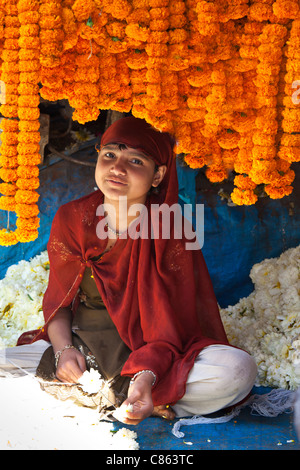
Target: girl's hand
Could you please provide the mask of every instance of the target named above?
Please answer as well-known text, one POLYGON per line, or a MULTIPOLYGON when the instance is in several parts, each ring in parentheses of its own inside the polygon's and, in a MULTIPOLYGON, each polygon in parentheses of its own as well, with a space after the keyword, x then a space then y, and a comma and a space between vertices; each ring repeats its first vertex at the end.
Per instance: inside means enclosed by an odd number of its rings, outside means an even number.
POLYGON ((84 357, 78 350, 74 349, 65 349, 59 359, 56 371, 56 376, 59 380, 63 382, 74 383, 78 383, 79 378, 81 377, 86 369, 86 362, 84 357))
POLYGON ((128 424, 135 425, 139 423, 144 419, 148 417, 152 414, 154 408, 153 405, 151 392, 153 379, 152 375, 148 373, 143 373, 137 377, 132 385, 130 385, 128 392, 128 397, 114 415, 118 420, 128 424))

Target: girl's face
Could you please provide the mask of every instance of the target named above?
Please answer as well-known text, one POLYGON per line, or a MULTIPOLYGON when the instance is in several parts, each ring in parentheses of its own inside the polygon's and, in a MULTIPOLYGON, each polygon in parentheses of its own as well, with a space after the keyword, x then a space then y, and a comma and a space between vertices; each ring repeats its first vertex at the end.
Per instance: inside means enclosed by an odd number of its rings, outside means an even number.
POLYGON ((109 200, 118 200, 120 196, 127 197, 128 204, 139 203, 144 204, 149 190, 152 186, 156 187, 162 180, 166 170, 166 165, 160 166, 156 172, 154 161, 140 151, 123 145, 115 144, 107 144, 99 152, 95 175, 97 185, 104 195, 106 202, 109 200))

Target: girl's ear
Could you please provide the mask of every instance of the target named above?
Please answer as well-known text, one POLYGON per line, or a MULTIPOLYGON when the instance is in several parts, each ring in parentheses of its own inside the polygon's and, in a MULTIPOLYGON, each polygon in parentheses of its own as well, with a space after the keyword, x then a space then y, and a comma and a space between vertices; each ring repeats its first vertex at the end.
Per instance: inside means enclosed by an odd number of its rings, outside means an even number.
POLYGON ((166 165, 163 165, 159 166, 154 175, 152 185, 153 187, 157 187, 163 179, 167 169, 167 167, 166 165))

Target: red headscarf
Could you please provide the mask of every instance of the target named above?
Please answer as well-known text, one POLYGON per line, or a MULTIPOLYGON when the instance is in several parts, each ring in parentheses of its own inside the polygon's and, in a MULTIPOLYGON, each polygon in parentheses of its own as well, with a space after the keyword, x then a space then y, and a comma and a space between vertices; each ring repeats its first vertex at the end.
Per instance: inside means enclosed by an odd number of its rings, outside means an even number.
MULTIPOLYGON (((95 229, 102 217, 96 216, 97 207, 103 202, 103 195, 99 190, 89 195, 64 205, 59 209, 53 221, 48 247, 50 270, 49 284, 44 297, 43 308, 46 326, 38 332, 27 333, 20 338, 19 345, 46 337, 47 323, 53 318, 60 307, 75 306, 74 302, 86 265, 92 268, 95 281, 109 313, 122 339, 132 351, 122 370, 122 375, 132 376, 142 369, 150 369, 158 376, 152 393, 154 405, 175 403, 184 395, 187 376, 198 353, 206 346, 217 343, 228 344, 211 282, 201 250, 186 250, 184 232, 181 240, 171 236, 167 239, 136 238, 118 239, 114 247, 97 262, 92 259, 104 251, 107 241, 98 239, 95 229)), ((172 204, 177 201, 178 192, 175 161, 172 149, 172 139, 168 134, 158 132, 143 120, 130 117, 117 121, 104 133, 101 144, 122 143, 141 150, 152 158, 159 165, 166 164, 168 169, 159 196, 151 195, 148 199, 147 208, 154 202, 172 204)))

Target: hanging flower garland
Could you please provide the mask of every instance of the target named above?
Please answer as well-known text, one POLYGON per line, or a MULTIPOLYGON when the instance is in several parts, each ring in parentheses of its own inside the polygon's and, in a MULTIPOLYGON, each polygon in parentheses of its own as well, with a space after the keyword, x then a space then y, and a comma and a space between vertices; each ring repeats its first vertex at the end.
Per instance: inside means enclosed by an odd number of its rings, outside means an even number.
POLYGON ((300 106, 295 92, 296 88, 292 86, 298 81, 300 76, 300 43, 299 39, 300 31, 300 19, 298 19, 293 21, 292 26, 285 50, 285 56, 287 57, 286 70, 287 72, 284 78, 286 96, 283 102, 284 105, 282 125, 283 133, 278 154, 279 157, 283 160, 290 163, 300 161, 300 148, 299 144, 300 140, 299 136, 300 132, 300 106))
POLYGON ((18 213, 16 232, 1 230, 0 245, 33 240, 37 235, 38 222, 39 148, 39 95, 48 100, 67 99, 75 109, 73 118, 81 123, 97 119, 101 108, 127 112, 144 119, 161 131, 175 132, 176 152, 182 154, 186 163, 193 168, 205 168, 210 182, 222 182, 233 169, 236 174, 232 199, 235 204, 254 204, 257 199, 257 186, 264 187, 267 196, 278 199, 291 193, 294 176, 291 164, 300 161, 299 138, 300 106, 294 94, 300 71, 300 8, 297 0, 235 0, 217 2, 201 0, 55 0, 0 0, 0 49, 1 81, 6 91, 6 102, 1 105, 2 123, 0 167, 0 209, 18 213))
POLYGON ((99 94, 99 88, 97 83, 99 79, 99 59, 95 52, 91 54, 89 41, 79 38, 76 46, 77 54, 75 60, 76 69, 74 76, 74 98, 69 100, 71 106, 75 108, 73 115, 73 119, 81 123, 84 123, 91 120, 96 120, 100 112, 100 107, 98 106, 99 94))
POLYGON ((64 98, 63 86, 63 80, 64 70, 61 66, 61 60, 63 49, 64 32, 62 26, 62 9, 61 2, 57 0, 50 1, 42 0, 38 2, 40 4, 38 9, 39 17, 39 22, 38 22, 40 29, 39 37, 40 45, 39 49, 40 57, 40 72, 42 87, 39 94, 45 99, 60 99, 64 98))
MULTIPOLYGON (((4 101, 0 109, 3 118, 1 124, 2 133, 1 136, 0 177, 3 181, 0 186, 1 193, 4 195, 0 197, 0 208, 9 212, 15 210, 15 200, 18 162, 17 157, 18 129, 17 113, 18 111, 18 91, 19 77, 18 54, 19 46, 18 42, 19 34, 19 25, 17 7, 17 0, 1 1, 1 2, 1 11, 5 12, 3 33, 4 39, 2 54, 1 80, 5 88, 4 93, 4 101)), ((0 230, 0 244, 7 246, 16 244, 18 242, 15 232, 9 228, 9 217, 7 227, 0 230)))
POLYGON ((18 89, 19 94, 18 103, 19 130, 18 137, 18 164, 16 185, 18 189, 15 196, 16 203, 17 223, 16 236, 19 242, 27 242, 35 240, 38 236, 39 218, 37 217, 39 210, 37 204, 39 196, 37 192, 39 185, 39 177, 40 150, 39 115, 40 117, 39 104, 40 100, 39 95, 40 68, 39 53, 39 27, 38 23, 39 17, 38 13, 39 5, 39 0, 31 0, 29 10, 28 1, 24 0, 18 0, 18 14, 20 23, 19 54, 20 81, 18 89))
MULTIPOLYGON (((272 194, 272 188, 280 187, 280 175, 277 171, 276 150, 275 141, 278 130, 278 109, 276 97, 278 93, 279 73, 280 65, 282 58, 282 50, 287 33, 285 26, 275 24, 271 24, 265 26, 260 38, 261 44, 258 49, 259 53, 260 67, 257 77, 258 95, 257 93, 258 103, 264 105, 259 109, 256 121, 256 127, 261 138, 260 145, 254 145, 253 152, 253 165, 249 175, 256 184, 267 183, 265 187, 265 192, 272 194), (271 69, 272 73, 266 73, 271 69)), ((289 190, 285 190, 286 194, 289 194, 289 190)), ((279 193, 284 195, 284 190, 279 193)))

